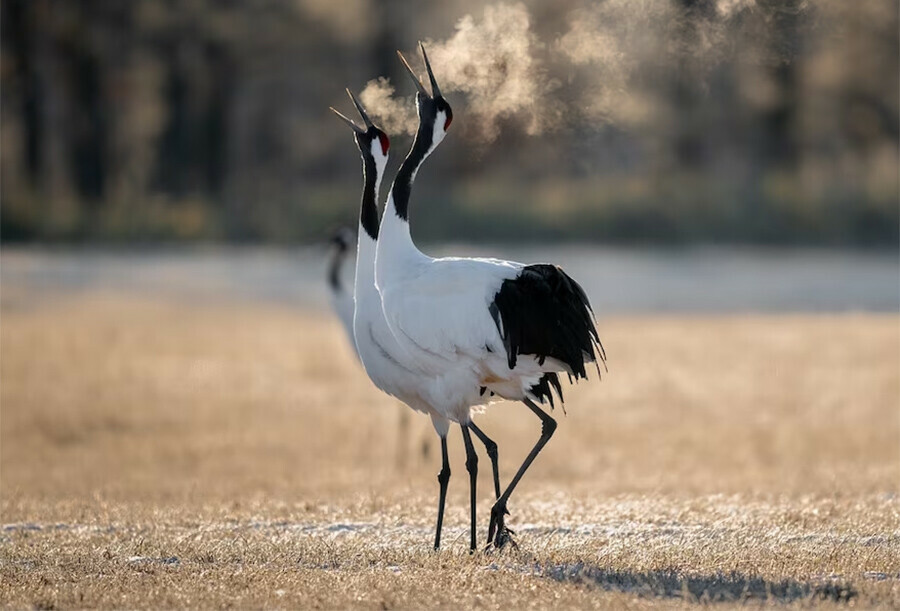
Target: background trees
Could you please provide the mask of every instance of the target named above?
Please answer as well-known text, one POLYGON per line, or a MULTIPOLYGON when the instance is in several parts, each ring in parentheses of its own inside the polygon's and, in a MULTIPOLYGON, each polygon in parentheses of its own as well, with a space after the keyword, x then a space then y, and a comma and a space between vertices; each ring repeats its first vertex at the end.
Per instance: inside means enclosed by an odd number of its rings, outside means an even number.
MULTIPOLYGON (((431 40, 438 71, 460 81, 448 98, 458 111, 453 135, 423 173, 418 191, 429 212, 417 218, 419 236, 426 239, 547 238, 618 241, 731 241, 873 245, 898 243, 898 6, 891 0, 661 0, 592 2, 535 0, 524 5, 457 3, 432 7, 371 0, 215 1, 134 0, 130 2, 7 0, 2 4, 1 126, 2 240, 170 240, 290 241, 317 239, 337 223, 354 219, 359 179, 354 151, 344 130, 328 116, 328 105, 344 105, 343 86, 360 90, 377 75, 388 77, 399 94, 409 95, 392 49, 412 50, 417 39, 431 40), (501 109, 484 105, 511 83, 516 105, 501 109), (474 39, 486 44, 476 55, 459 51, 474 39), (475 76, 479 64, 489 67, 483 84, 475 76), (490 10, 504 28, 490 27, 490 10)), ((394 163, 404 154, 408 141, 399 133, 393 140, 394 163)))

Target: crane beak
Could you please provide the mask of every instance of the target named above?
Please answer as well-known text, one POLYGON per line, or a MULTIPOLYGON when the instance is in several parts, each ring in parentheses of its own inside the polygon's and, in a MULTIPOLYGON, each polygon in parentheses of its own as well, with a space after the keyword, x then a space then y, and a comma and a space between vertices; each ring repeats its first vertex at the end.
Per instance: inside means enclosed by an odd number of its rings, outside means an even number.
POLYGON ((419 44, 424 60, 432 89, 432 98, 440 98, 442 95, 435 78, 426 53, 425 50, 424 45, 420 40, 419 44))
POLYGON ((373 127, 373 123, 369 118, 364 108, 361 103, 351 91, 348 87, 346 90, 361 117, 362 118, 367 129, 373 127))
POLYGON ((329 107, 331 111, 335 113, 339 119, 340 119, 353 129, 356 133, 363 134, 367 132, 359 127, 350 119, 334 108, 333 107, 329 107))
POLYGON ((427 97, 431 97, 426 90, 418 77, 412 69, 400 51, 398 49, 397 53, 400 59, 413 81, 416 87, 418 92, 426 96, 427 97))

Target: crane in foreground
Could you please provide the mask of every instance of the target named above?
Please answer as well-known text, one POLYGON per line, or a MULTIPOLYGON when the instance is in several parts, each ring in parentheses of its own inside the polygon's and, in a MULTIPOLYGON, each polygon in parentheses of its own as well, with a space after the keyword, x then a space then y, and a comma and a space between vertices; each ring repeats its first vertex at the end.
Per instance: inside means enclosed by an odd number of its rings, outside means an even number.
MULTIPOLYGON (((508 498, 558 425, 537 403, 552 402, 554 390, 562 399, 559 373, 567 374, 570 381, 587 377, 587 363, 605 363, 605 354, 596 328, 589 300, 579 284, 557 266, 549 264, 525 264, 495 259, 427 256, 416 247, 410 235, 409 203, 413 183, 420 166, 444 138, 453 118, 452 108, 442 96, 425 51, 420 45, 431 85, 430 94, 400 54, 417 90, 416 101, 419 123, 415 139, 393 182, 382 218, 375 252, 375 282, 388 329, 416 386, 412 389, 429 413, 445 448, 450 422, 460 425, 466 452, 466 466, 470 476, 471 523, 470 549, 476 549, 476 494, 477 458, 469 433, 475 430, 471 408, 484 403, 486 391, 504 399, 521 401, 542 421, 542 434, 504 491, 492 506, 486 543, 499 547, 512 540, 505 522, 508 498)), ((440 529, 446 485, 442 481, 438 523, 440 529)), ((449 470, 444 450, 442 472, 449 470)))
MULTIPOLYGON (((331 110, 354 131, 354 139, 359 149, 363 165, 364 181, 360 210, 354 295, 353 335, 359 358, 373 383, 384 392, 399 399, 414 410, 430 415, 441 437, 443 467, 438 476, 440 487, 439 511, 434 546, 439 549, 447 485, 450 475, 446 437, 447 429, 444 418, 429 405, 418 392, 419 383, 410 354, 397 343, 385 320, 380 295, 375 285, 375 256, 379 232, 377 196, 382 176, 388 160, 389 138, 383 131, 372 123, 361 103, 348 88, 348 93, 364 124, 364 129, 333 108, 331 110)), ((485 445, 493 464, 495 493, 500 496, 499 474, 496 443, 473 424, 472 429, 485 445)))

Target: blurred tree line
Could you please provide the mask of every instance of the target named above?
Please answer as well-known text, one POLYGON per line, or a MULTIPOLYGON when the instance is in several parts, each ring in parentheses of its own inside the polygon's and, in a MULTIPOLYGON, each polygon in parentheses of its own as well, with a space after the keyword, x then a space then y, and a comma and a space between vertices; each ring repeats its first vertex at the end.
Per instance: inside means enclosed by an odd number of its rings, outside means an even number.
MULTIPOLYGON (((479 19, 482 3, 409 4, 393 0, 251 0, 157 0, 105 1, 3 0, 0 69, 0 227, 3 240, 79 241, 206 240, 291 242, 317 240, 340 222, 354 223, 360 183, 358 158, 348 131, 328 115, 328 105, 349 109, 342 88, 360 89, 378 74, 389 77, 403 96, 411 93, 393 49, 412 49, 417 39, 446 40, 464 13, 479 19)), ((639 90, 641 96, 624 96, 615 116, 580 115, 612 74, 596 62, 545 60, 568 120, 536 135, 514 116, 500 116, 501 135, 490 144, 479 143, 465 126, 466 97, 449 94, 457 115, 451 135, 420 177, 415 198, 427 209, 415 214, 417 237, 433 240, 573 239, 615 242, 723 242, 897 245, 900 220, 898 209, 898 7, 895 0, 659 0, 678 16, 674 26, 651 34, 665 56, 637 66, 621 83, 639 90), (739 3, 740 12, 725 21, 720 15, 739 3), (628 110, 642 100, 651 111, 628 110)), ((552 50, 578 25, 590 30, 589 16, 596 5, 608 27, 617 1, 534 0, 525 4, 539 49, 552 50)), ((406 151, 408 137, 399 135, 392 140, 392 169, 406 151)), ((634 36, 624 19, 620 36, 634 36)))

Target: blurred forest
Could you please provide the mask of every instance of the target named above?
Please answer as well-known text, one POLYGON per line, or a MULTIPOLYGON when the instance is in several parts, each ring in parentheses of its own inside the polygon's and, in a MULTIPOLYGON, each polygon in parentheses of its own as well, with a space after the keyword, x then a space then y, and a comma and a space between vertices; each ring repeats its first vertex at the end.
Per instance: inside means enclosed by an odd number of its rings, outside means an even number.
POLYGON ((392 136, 391 175, 408 149, 407 118, 390 115, 411 110, 413 90, 393 51, 400 48, 417 67, 416 40, 426 40, 438 78, 456 114, 450 136, 421 172, 414 196, 414 235, 424 240, 572 240, 646 244, 694 242, 893 246, 899 241, 898 1, 894 0, 535 0, 519 4, 435 3, 365 0, 187 0, 74 1, 4 0, 2 6, 0 203, 3 241, 106 242, 208 241, 293 243, 320 240, 339 223, 355 224, 361 180, 359 159, 349 131, 329 114, 330 104, 350 114, 344 86, 360 92, 392 136))

